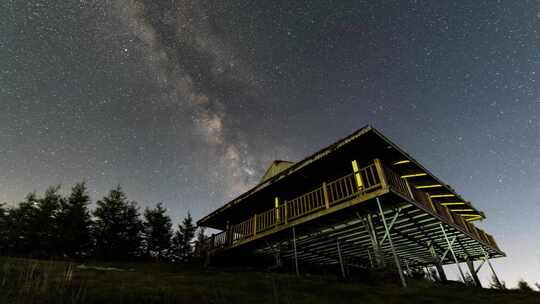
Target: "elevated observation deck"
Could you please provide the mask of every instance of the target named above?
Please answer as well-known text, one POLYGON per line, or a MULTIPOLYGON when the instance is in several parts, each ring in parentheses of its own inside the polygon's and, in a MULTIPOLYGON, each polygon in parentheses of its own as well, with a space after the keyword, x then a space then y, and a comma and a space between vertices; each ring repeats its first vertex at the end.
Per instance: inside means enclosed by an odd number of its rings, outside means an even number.
POLYGON ((318 264, 340 264, 356 267, 367 267, 400 261, 410 267, 471 261, 506 256, 492 236, 472 223, 485 217, 484 213, 474 207, 400 149, 371 127, 365 127, 352 135, 269 178, 242 196, 199 221, 199 225, 224 230, 209 238, 204 245, 214 255, 239 251, 250 252, 254 254, 271 256, 277 253, 284 259, 293 258, 301 263, 318 264))

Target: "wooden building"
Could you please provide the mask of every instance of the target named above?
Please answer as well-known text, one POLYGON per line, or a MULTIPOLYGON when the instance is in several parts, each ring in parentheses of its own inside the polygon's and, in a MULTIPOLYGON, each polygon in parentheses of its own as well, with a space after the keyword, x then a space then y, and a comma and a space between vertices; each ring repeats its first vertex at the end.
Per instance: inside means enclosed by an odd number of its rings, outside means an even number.
POLYGON ((198 225, 223 231, 208 238, 206 245, 210 260, 231 257, 240 254, 267 257, 278 265, 284 260, 288 260, 299 274, 304 265, 334 265, 345 277, 350 269, 376 267, 396 267, 405 286, 407 273, 412 268, 436 267, 442 280, 446 278, 442 264, 456 264, 464 281, 465 275, 460 263, 467 265, 472 276, 478 284, 477 272, 486 260, 493 271, 488 259, 505 256, 491 235, 474 225, 475 221, 486 219, 485 215, 374 128, 367 126, 297 163, 274 161, 258 185, 198 221, 198 225), (476 269, 474 261, 482 263, 476 269))

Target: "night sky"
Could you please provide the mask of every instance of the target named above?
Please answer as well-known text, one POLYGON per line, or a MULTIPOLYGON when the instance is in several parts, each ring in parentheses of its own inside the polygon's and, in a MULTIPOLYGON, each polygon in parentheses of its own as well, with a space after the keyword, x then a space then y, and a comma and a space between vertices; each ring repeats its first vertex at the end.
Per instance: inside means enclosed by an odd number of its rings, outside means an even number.
MULTIPOLYGON (((299 160, 367 124, 372 124, 485 213, 488 219, 479 225, 492 233, 509 256, 493 263, 504 281, 513 286, 519 278, 540 283, 540 1, 228 1, 182 0, 115 1, 95 0, 67 1, 3 0, 0 5, 0 200, 14 205, 30 191, 42 192, 48 185, 63 184, 65 191, 75 182, 85 180, 95 201, 120 183, 130 198, 145 207, 162 201, 176 221, 190 211, 196 220, 256 184, 272 159, 299 160)), ((490 275, 487 267, 480 272, 484 278, 490 275)), ((447 270, 456 275, 455 266, 447 270)))

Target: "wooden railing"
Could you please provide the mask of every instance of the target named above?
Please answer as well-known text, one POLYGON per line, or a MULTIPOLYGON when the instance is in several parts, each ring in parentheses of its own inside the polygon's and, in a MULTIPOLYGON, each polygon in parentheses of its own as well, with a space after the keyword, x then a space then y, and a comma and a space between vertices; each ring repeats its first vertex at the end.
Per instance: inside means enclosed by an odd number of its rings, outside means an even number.
POLYGON ((233 241, 242 240, 251 236, 254 234, 253 224, 253 220, 254 219, 250 218, 236 225, 232 225, 232 237, 233 241))
POLYGON ((256 235, 256 234, 301 218, 307 215, 340 203, 358 196, 375 190, 381 187, 381 178, 374 163, 359 169, 358 173, 361 175, 361 188, 358 184, 354 173, 350 174, 329 182, 325 183, 309 192, 288 200, 279 206, 254 215, 254 216, 230 227, 233 243, 244 240, 256 235))
POLYGON ((286 214, 284 215, 287 221, 296 219, 305 215, 312 212, 325 208, 325 202, 323 186, 322 186, 310 192, 293 199, 285 202, 285 206, 286 214))
POLYGON ((382 165, 386 179, 389 185, 396 191, 408 197, 411 197, 410 194, 406 179, 401 178, 400 175, 399 175, 385 165, 382 165))
POLYGON ((452 212, 446 207, 439 204, 433 203, 427 193, 412 186, 408 185, 407 180, 400 177, 400 176, 387 166, 382 165, 387 182, 392 189, 407 197, 411 198, 416 202, 426 207, 444 219, 448 223, 462 228, 474 238, 480 241, 482 241, 492 246, 497 249, 499 248, 492 236, 486 233, 469 222, 468 222, 462 217, 452 212))
POLYGON ((405 179, 388 167, 376 160, 374 163, 359 169, 358 173, 352 173, 332 181, 325 183, 309 192, 294 198, 285 201, 279 206, 257 214, 237 224, 231 225, 229 229, 230 234, 223 232, 212 237, 211 247, 220 248, 228 246, 234 243, 248 239, 260 233, 278 226, 286 224, 313 213, 341 203, 357 196, 365 194, 381 188, 385 183, 392 189, 420 204, 437 214, 447 222, 462 228, 475 238, 491 245, 498 249, 497 245, 492 237, 454 213, 450 212, 446 207, 439 204, 434 204, 430 199, 428 194, 409 185, 405 179), (360 186, 357 180, 357 175, 360 175, 360 186))

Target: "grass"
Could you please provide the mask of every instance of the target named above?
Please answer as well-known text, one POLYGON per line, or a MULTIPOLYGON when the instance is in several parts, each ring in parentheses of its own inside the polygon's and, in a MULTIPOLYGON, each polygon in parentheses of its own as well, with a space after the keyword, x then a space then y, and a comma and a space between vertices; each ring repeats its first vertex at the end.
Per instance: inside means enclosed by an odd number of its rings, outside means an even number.
POLYGON ((166 264, 118 264, 80 265, 64 262, 44 261, 14 258, 0 258, 0 303, 195 303, 267 303, 271 304, 286 303, 417 303, 540 303, 540 293, 511 290, 495 290, 468 288, 455 285, 436 285, 423 281, 413 281, 408 289, 392 284, 375 285, 353 281, 342 281, 334 277, 326 276, 303 276, 298 279, 295 275, 247 271, 233 271, 205 270, 195 266, 170 265, 166 264))

